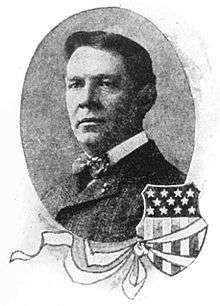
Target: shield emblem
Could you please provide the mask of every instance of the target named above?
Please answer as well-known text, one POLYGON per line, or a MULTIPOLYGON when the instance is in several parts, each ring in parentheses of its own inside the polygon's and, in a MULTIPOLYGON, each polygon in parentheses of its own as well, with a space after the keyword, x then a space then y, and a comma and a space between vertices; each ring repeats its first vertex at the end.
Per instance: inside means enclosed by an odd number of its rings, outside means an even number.
POLYGON ((147 246, 151 245, 152 249, 157 250, 149 256, 148 256, 153 265, 161 271, 171 276, 176 274, 186 268, 187 264, 182 265, 181 262, 188 260, 189 264, 198 256, 204 242, 207 230, 207 225, 201 216, 198 205, 199 191, 192 182, 191 184, 177 185, 152 185, 148 184, 145 188, 142 193, 145 207, 143 217, 137 228, 137 234, 145 241, 147 246), (203 227, 199 226, 202 221, 203 227))

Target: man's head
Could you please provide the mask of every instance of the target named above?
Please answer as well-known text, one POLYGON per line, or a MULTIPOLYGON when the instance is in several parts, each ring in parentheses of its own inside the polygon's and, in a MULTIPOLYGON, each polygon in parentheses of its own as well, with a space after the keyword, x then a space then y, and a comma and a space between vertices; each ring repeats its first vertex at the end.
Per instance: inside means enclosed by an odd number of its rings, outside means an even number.
POLYGON ((107 33, 98 31, 96 32, 77 32, 68 37, 65 46, 65 55, 68 62, 67 67, 66 86, 66 101, 72 128, 76 137, 82 146, 88 151, 93 154, 100 154, 137 133, 141 131, 142 127, 142 121, 145 114, 151 107, 156 100, 155 78, 150 57, 147 51, 142 47, 133 41, 118 34, 107 33))

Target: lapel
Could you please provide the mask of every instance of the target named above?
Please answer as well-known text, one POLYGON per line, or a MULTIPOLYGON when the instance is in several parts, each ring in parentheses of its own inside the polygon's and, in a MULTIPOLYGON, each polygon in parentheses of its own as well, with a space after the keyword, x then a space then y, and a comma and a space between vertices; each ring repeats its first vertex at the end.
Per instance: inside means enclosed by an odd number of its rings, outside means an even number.
POLYGON ((150 176, 155 173, 155 166, 158 167, 158 162, 162 156, 152 140, 149 140, 148 143, 140 147, 134 151, 129 155, 120 161, 113 167, 110 169, 109 174, 102 178, 95 179, 88 184, 87 187, 77 194, 74 194, 73 203, 75 205, 83 203, 100 199, 108 198, 118 193, 120 189, 120 183, 136 182, 145 179, 146 182, 150 176))
POLYGON ((120 179, 118 177, 114 176, 109 176, 111 177, 96 179, 92 180, 87 186, 84 190, 77 194, 74 198, 74 204, 80 204, 85 202, 97 200, 98 199, 107 198, 118 193, 120 179))

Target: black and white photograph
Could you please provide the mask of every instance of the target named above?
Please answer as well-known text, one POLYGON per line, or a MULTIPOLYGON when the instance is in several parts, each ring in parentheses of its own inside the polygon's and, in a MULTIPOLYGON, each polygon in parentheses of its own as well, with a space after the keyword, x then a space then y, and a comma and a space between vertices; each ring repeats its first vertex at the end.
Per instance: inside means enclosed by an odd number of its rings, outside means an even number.
POLYGON ((66 20, 51 32, 39 46, 28 69, 22 94, 21 115, 21 135, 28 168, 32 180, 42 202, 57 222, 67 229, 79 236, 90 240, 104 242, 118 242, 134 238, 136 234, 136 228, 143 214, 143 202, 141 193, 147 184, 160 185, 177 185, 185 183, 193 151, 195 128, 195 112, 189 84, 179 58, 171 44, 151 22, 129 10, 118 8, 101 8, 83 12, 66 20))

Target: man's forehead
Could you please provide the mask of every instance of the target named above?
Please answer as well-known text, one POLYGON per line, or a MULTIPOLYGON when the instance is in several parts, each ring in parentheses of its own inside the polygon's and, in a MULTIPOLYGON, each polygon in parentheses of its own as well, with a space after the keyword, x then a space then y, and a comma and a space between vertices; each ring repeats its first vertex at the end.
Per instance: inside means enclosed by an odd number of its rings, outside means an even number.
POLYGON ((97 49, 89 46, 84 46, 77 49, 71 56, 67 65, 67 76, 75 76, 94 75, 105 74, 109 75, 114 74, 123 74, 126 72, 125 69, 122 56, 118 54, 109 51, 97 49))

